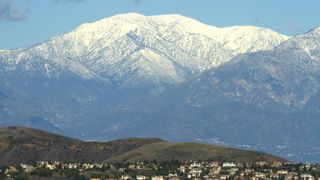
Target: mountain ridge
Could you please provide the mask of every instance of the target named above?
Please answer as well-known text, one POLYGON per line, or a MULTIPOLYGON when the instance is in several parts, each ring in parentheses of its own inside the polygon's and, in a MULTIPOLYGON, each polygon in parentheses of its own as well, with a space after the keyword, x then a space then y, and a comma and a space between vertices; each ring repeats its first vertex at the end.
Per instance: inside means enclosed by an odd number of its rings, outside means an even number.
POLYGON ((241 27, 219 28, 200 23, 201 22, 179 15, 170 15, 144 16, 140 14, 133 13, 117 15, 88 24, 82 25, 68 33, 56 36, 44 42, 31 47, 6 52, 2 54, 4 60, 13 68, 17 65, 23 63, 30 64, 29 67, 32 68, 31 64, 36 62, 25 61, 28 59, 41 59, 46 62, 44 69, 50 69, 51 64, 70 71, 87 79, 99 78, 110 82, 110 77, 114 77, 113 81, 125 81, 121 83, 128 84, 126 78, 140 80, 144 80, 156 78, 155 82, 160 81, 170 84, 183 81, 195 76, 204 71, 217 66, 225 62, 232 57, 242 53, 270 49, 277 45, 289 37, 281 35, 269 29, 250 27, 241 27), (158 63, 152 63, 157 55, 158 63), (124 63, 122 59, 126 60, 124 63))

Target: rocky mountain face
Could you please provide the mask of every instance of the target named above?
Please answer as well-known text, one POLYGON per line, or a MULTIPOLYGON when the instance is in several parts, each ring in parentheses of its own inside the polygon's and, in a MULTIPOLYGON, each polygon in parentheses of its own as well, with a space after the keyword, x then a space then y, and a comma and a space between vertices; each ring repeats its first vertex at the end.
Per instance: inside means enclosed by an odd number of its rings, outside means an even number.
POLYGON ((45 129, 84 139, 112 139, 126 136, 157 137, 180 141, 200 141, 210 143, 219 143, 256 149, 279 154, 300 161, 319 161, 317 154, 320 153, 320 134, 317 130, 320 124, 318 119, 320 111, 319 90, 320 30, 316 28, 304 34, 293 37, 288 37, 268 29, 248 26, 240 26, 219 28, 203 24, 195 20, 178 15, 145 16, 133 13, 119 15, 81 26, 69 33, 52 38, 46 42, 22 49, 5 51, 0 51, 0 126, 21 125, 45 129))

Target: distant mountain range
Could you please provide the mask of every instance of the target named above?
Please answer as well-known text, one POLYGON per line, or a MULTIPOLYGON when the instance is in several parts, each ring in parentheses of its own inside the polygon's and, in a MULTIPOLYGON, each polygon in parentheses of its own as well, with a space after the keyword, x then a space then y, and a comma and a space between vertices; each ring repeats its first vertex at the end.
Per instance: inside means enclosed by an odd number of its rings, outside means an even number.
POLYGON ((240 26, 219 28, 203 24, 195 20, 178 15, 143 16, 139 14, 132 13, 118 15, 88 24, 84 24, 72 31, 31 47, 21 49, 0 51, 0 126, 18 125, 39 128, 82 139, 104 140, 125 137, 159 137, 176 141, 198 141, 206 143, 214 143, 259 150, 272 153, 298 161, 320 162, 320 125, 320 95, 319 91, 320 79, 320 28, 315 28, 304 34, 292 37, 282 35, 269 29, 249 26, 240 26))
POLYGON ((209 160, 247 163, 251 163, 259 161, 272 162, 288 162, 287 160, 274 156, 259 152, 236 149, 219 146, 209 145, 194 143, 172 143, 159 139, 128 138, 107 142, 86 142, 35 129, 16 127, 10 127, 8 128, 0 128, 0 166, 5 165, 14 165, 22 163, 27 163, 31 164, 37 161, 56 161, 68 163, 69 162, 134 162, 147 160, 151 161, 155 160, 159 161, 168 160, 181 160, 185 161, 192 160, 209 160))

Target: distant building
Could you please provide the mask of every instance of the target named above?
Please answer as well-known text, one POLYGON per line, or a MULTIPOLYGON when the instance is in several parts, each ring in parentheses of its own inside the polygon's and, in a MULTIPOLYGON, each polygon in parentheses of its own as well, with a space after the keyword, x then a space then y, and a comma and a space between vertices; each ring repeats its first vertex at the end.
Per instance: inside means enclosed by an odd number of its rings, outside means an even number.
POLYGON ((16 168, 16 167, 13 166, 9 166, 5 171, 5 173, 6 175, 10 173, 14 173, 18 172, 16 168))
POLYGON ((269 165, 268 164, 268 163, 264 161, 258 161, 260 162, 256 162, 255 164, 261 166, 269 165))
POLYGON ((155 180, 165 180, 164 176, 154 176, 150 179, 155 180))
POLYGON ((288 171, 286 170, 281 170, 277 171, 277 174, 282 175, 287 175, 288 173, 288 171))
POLYGON ((131 180, 133 178, 131 176, 127 175, 122 175, 121 178, 121 180, 131 180))
POLYGON ((26 164, 21 164, 21 166, 24 172, 30 173, 31 172, 35 169, 33 166, 26 164))
POLYGON ((145 176, 141 175, 137 175, 136 178, 138 180, 146 180, 148 178, 145 176))
POLYGON ((280 162, 272 162, 271 167, 281 167, 282 165, 282 163, 280 162))
POLYGON ((236 164, 231 162, 224 162, 223 165, 223 167, 236 167, 236 164))
POLYGON ((301 174, 300 178, 304 180, 314 180, 314 177, 312 175, 305 173, 306 174, 301 174))

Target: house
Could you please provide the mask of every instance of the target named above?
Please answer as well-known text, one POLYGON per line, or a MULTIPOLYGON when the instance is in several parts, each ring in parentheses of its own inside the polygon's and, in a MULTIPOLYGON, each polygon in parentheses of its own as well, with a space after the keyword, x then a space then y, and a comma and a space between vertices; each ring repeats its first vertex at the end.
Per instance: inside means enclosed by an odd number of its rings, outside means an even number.
POLYGON ((66 166, 70 169, 77 169, 79 165, 80 164, 74 163, 70 163, 66 166))
POLYGON ((21 164, 21 166, 24 171, 24 172, 28 173, 32 172, 35 168, 33 166, 26 164, 21 164))
POLYGON ((118 171, 123 172, 127 171, 126 170, 126 168, 119 168, 118 171))
POLYGON ((268 165, 268 163, 264 161, 261 161, 254 163, 259 166, 263 166, 268 165))
POLYGON ((282 165, 282 163, 280 162, 272 162, 271 167, 281 167, 282 165))
POLYGON ((286 180, 299 179, 298 174, 294 173, 288 173, 285 178, 286 180))
MULTIPOLYGON (((275 179, 279 179, 279 174, 276 174, 272 173, 271 175, 270 173, 270 178, 275 179)), ((287 179, 290 180, 291 180, 291 178, 287 179)))
POLYGON ((204 179, 208 179, 211 178, 207 175, 204 175, 203 177, 204 179))
POLYGON ((136 169, 136 165, 134 164, 130 164, 129 166, 128 164, 128 169, 136 169))
POLYGON ((17 167, 11 166, 9 166, 5 171, 5 173, 6 175, 11 173, 15 173, 18 172, 16 168, 17 167))
POLYGON ((103 164, 97 163, 96 163, 95 162, 94 167, 97 168, 101 169, 103 166, 103 164))
POLYGON ((179 169, 181 173, 185 173, 187 168, 186 167, 186 166, 181 165, 179 169))
POLYGON ((94 165, 93 164, 85 163, 81 166, 85 169, 93 169, 94 167, 94 165))
POLYGON ((121 180, 131 180, 133 178, 131 176, 127 175, 122 175, 121 178, 121 180))
POLYGON ((191 173, 193 177, 199 177, 202 172, 202 170, 200 169, 193 169, 191 170, 190 171, 190 175, 191 173))
POLYGON ((266 177, 266 175, 262 173, 256 173, 254 177, 256 178, 254 179, 265 179, 266 177))
POLYGON ((46 164, 45 167, 51 170, 52 170, 56 169, 56 166, 52 164, 46 164))
POLYGON ((231 162, 224 162, 223 165, 223 167, 228 168, 232 167, 236 167, 236 164, 231 162))
POLYGON ((229 178, 231 176, 227 175, 222 175, 221 174, 220 179, 225 180, 229 178))
POLYGON ((153 180, 165 180, 164 176, 154 176, 150 179, 153 180))
POLYGON ((220 167, 219 162, 211 162, 210 165, 212 167, 219 167, 219 165, 220 167))
POLYGON ((249 168, 246 168, 245 170, 245 174, 249 174, 253 172, 254 172, 254 170, 249 168))
POLYGON ((288 173, 288 171, 286 170, 279 170, 278 169, 277 174, 282 175, 287 175, 288 173))
POLYGON ((234 174, 233 175, 237 173, 239 170, 239 168, 232 168, 229 170, 230 174, 234 174))
POLYGON ((190 167, 192 168, 199 167, 197 168, 201 167, 201 163, 192 162, 194 163, 190 164, 190 167))
POLYGON ((215 168, 209 172, 211 173, 209 174, 220 174, 221 168, 222 167, 217 167, 219 168, 215 168))
POLYGON ((314 177, 312 175, 305 173, 300 175, 300 179, 307 180, 314 180, 314 177))
POLYGON ((231 168, 230 170, 231 172, 235 172, 239 171, 239 168, 233 167, 235 168, 231 168))
POLYGON ((148 178, 145 176, 141 175, 137 175, 136 178, 138 180, 146 180, 148 178))
POLYGON ((170 180, 179 180, 179 176, 176 174, 170 174, 168 175, 170 180))

